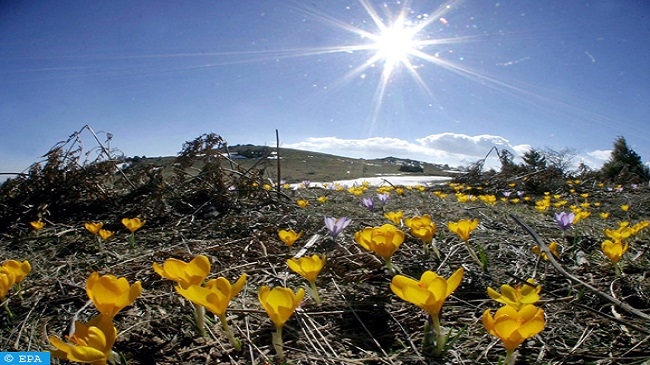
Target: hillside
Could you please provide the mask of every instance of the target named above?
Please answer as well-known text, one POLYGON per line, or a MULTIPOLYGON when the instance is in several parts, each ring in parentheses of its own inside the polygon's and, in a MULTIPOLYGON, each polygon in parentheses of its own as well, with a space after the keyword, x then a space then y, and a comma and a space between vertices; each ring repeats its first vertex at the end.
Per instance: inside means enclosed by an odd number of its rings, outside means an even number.
MULTIPOLYGON (((378 159, 361 159, 345 157, 316 152, 282 148, 279 154, 281 167, 281 179, 289 183, 296 183, 306 180, 323 182, 353 179, 386 175, 410 175, 449 176, 449 167, 445 165, 440 165, 396 157, 389 157, 378 159), (409 172, 407 167, 421 167, 421 172, 409 172)), ((276 148, 251 145, 236 145, 228 148, 229 156, 224 149, 220 152, 229 157, 233 165, 239 165, 242 169, 261 168, 264 173, 264 177, 276 182, 277 178, 277 155, 276 148)), ((140 165, 151 165, 163 168, 168 168, 173 164, 175 157, 158 157, 136 158, 135 162, 140 165)), ((200 161, 193 168, 200 169, 202 165, 200 161)), ((230 162, 224 162, 224 166, 230 166, 230 162)), ((132 157, 129 161, 134 161, 132 157)))

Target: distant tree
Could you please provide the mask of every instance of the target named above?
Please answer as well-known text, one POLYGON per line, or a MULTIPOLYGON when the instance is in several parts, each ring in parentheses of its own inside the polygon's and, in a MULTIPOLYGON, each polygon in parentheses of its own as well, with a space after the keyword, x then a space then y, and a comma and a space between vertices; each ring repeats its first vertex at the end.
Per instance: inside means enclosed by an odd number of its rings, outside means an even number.
POLYGON ((421 173, 425 171, 421 165, 409 164, 404 164, 399 167, 399 171, 404 172, 408 172, 421 173))
POLYGON ((644 165, 639 155, 628 146, 624 137, 620 136, 614 141, 612 153, 609 160, 605 163, 601 169, 601 173, 604 178, 621 183, 646 181, 650 180, 650 169, 644 165))
POLYGON ((577 154, 576 150, 568 147, 566 147, 558 151, 547 147, 543 152, 547 166, 559 170, 562 174, 566 174, 571 166, 573 165, 573 161, 577 154))
POLYGON ((525 164, 525 167, 531 170, 535 171, 544 170, 547 166, 546 162, 546 158, 543 153, 535 149, 531 149, 523 154, 522 158, 525 164))
POLYGON ((504 175, 504 176, 508 176, 515 175, 518 171, 517 165, 513 162, 515 155, 514 157, 513 153, 506 149, 502 149, 499 151, 497 150, 498 155, 501 165, 500 173, 504 175))

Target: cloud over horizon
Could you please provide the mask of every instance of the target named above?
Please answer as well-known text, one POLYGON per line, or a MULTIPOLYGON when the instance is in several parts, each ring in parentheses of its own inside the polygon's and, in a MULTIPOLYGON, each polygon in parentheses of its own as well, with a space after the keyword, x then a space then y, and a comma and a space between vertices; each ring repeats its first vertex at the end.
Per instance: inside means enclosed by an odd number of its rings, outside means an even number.
MULTIPOLYGON (((471 136, 463 134, 447 132, 448 133, 433 134, 417 139, 413 142, 393 137, 373 137, 362 139, 346 139, 335 137, 310 137, 301 142, 285 144, 283 147, 326 153, 356 158, 381 158, 391 156, 453 166, 465 166, 484 158, 495 147, 499 150, 508 150, 517 158, 533 147, 528 144, 513 145, 504 137, 493 135, 483 135, 471 136)), ((583 162, 593 168, 599 168, 609 157, 610 151, 598 150, 576 156, 575 163, 583 162)), ((500 164, 497 156, 493 151, 484 166, 498 168, 500 164)))

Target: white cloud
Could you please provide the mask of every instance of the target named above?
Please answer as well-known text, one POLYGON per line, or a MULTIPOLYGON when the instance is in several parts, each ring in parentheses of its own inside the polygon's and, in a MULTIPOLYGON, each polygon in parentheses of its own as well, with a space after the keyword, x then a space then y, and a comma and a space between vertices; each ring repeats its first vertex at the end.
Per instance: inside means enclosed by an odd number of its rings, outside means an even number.
POLYGON ((595 151, 588 152, 583 155, 577 156, 577 160, 594 169, 600 169, 603 165, 611 156, 611 150, 593 150, 595 151))
POLYGON ((453 154, 471 156, 482 158, 489 152, 492 147, 496 147, 500 149, 504 148, 512 150, 507 139, 499 136, 487 135, 470 136, 462 134, 452 133, 443 133, 428 136, 415 140, 421 145, 427 148, 440 151, 445 151, 453 154))
MULTIPOLYGON (((310 137, 305 141, 284 145, 284 147, 313 151, 358 158, 378 158, 392 156, 454 166, 463 166, 484 158, 493 147, 500 149, 507 149, 517 155, 519 151, 528 149, 529 145, 515 146, 510 145, 507 139, 499 136, 485 135, 474 136, 452 133, 441 133, 427 136, 416 140, 416 143, 397 138, 381 137, 375 137, 363 139, 345 139, 334 137, 310 137)), ((498 166, 499 164, 496 154, 491 154, 492 158, 486 160, 486 166, 498 166)))
POLYGON ((520 144, 522 145, 518 145, 512 146, 512 147, 516 153, 516 155, 521 156, 526 152, 530 151, 533 147, 531 145, 527 144, 520 144))
MULTIPOLYGON (((523 144, 513 145, 504 137, 493 135, 482 135, 472 136, 456 133, 443 133, 430 135, 417 139, 413 142, 397 138, 385 137, 374 137, 363 139, 346 139, 334 137, 311 137, 304 141, 284 145, 283 147, 312 151, 357 158, 379 158, 391 156, 406 158, 438 164, 446 164, 450 166, 466 166, 486 157, 488 153, 494 147, 500 150, 506 149, 513 153, 516 162, 520 162, 519 157, 532 148, 531 144, 523 144)), ((610 156, 611 150, 596 150, 576 156, 574 160, 575 164, 582 162, 594 169, 599 169, 610 156)), ((492 152, 485 162, 485 167, 498 169, 501 165, 496 153, 492 152)))
POLYGON ((588 156, 594 159, 605 161, 609 159, 611 156, 612 150, 595 150, 587 153, 588 156))

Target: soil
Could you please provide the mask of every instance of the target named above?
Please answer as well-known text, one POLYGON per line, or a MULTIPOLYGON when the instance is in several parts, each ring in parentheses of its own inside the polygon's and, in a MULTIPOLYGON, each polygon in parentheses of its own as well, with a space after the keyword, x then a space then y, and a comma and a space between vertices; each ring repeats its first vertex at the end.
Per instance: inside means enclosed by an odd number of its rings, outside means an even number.
MULTIPOLYGON (((177 181, 168 176, 158 179, 151 169, 130 187, 123 181, 112 181, 115 194, 72 201, 29 209, 23 206, 9 207, 26 214, 5 225, 0 235, 0 259, 29 260, 33 268, 18 290, 12 288, 4 299, 13 316, 0 312, 0 348, 4 351, 51 351, 48 336, 66 337, 75 318, 83 322, 98 314, 88 300, 84 284, 92 271, 127 278, 130 283, 140 280, 143 290, 138 299, 113 319, 119 335, 113 349, 127 364, 280 364, 270 340, 275 327, 259 303, 257 293, 261 285, 305 288, 306 281, 288 269, 286 262, 309 242, 314 242, 304 255, 325 254, 328 261, 316 282, 323 303, 318 307, 309 294, 284 327, 283 338, 287 364, 495 364, 506 355, 500 340, 488 334, 480 321, 484 311, 501 306, 487 295, 487 286, 497 289, 503 284, 518 285, 532 277, 542 286, 539 307, 545 311, 546 327, 540 334, 525 341, 517 350, 517 364, 647 364, 650 359, 650 249, 648 228, 633 238, 621 262, 623 275, 616 275, 613 265, 600 250, 605 228, 617 228, 620 221, 639 222, 650 218, 650 187, 600 186, 593 182, 575 182, 549 194, 560 194, 552 201, 567 200, 566 205, 538 212, 534 203, 543 196, 524 195, 531 200, 501 201, 502 192, 519 190, 521 181, 509 181, 516 186, 486 184, 479 193, 499 196, 493 206, 479 200, 461 203, 454 194, 460 188, 448 185, 405 189, 402 195, 392 190, 386 204, 378 201, 376 187, 369 187, 359 197, 345 191, 312 188, 265 190, 266 174, 243 170, 229 175, 222 170, 218 176, 204 169, 177 181), (394 296, 389 286, 394 273, 386 270, 383 259, 354 242, 354 233, 368 227, 389 223, 383 212, 402 210, 405 217, 429 214, 438 228, 434 240, 439 255, 408 233, 391 260, 402 274, 417 279, 428 269, 446 278, 461 266, 466 270, 461 284, 444 304, 440 321, 451 337, 441 358, 434 358, 422 347, 424 326, 429 318, 423 310, 394 296), (218 320, 208 313, 208 335, 200 337, 193 319, 193 306, 174 290, 174 283, 155 274, 151 264, 173 258, 189 261, 197 255, 206 255, 212 264, 209 279, 223 276, 232 282, 245 273, 249 277, 243 290, 230 302, 227 321, 244 346, 238 351, 230 344, 218 320), (575 279, 588 284, 587 288, 532 252, 536 240, 511 217, 520 218, 547 243, 557 241, 561 250, 558 264, 575 279), (480 223, 468 242, 486 260, 484 268, 472 259, 460 238, 447 229, 447 222, 461 219, 478 219, 480 223), (563 233, 556 224, 552 214, 587 201, 591 215, 563 233), (352 218, 352 223, 334 240, 324 227, 324 216, 352 218), (83 227, 86 221, 101 221, 116 235, 102 244, 83 227), (119 220, 137 216, 147 221, 135 234, 134 246, 119 220), (278 229, 293 229, 305 233, 291 248, 278 240, 278 229), (627 311, 601 294, 609 295, 641 312, 645 317, 627 311), (39 231, 31 230, 27 222, 40 217, 47 225, 39 231), (375 197, 373 212, 360 205, 361 197, 375 197), (310 202, 303 210, 296 203, 300 197, 310 202), (232 188, 233 175, 242 183, 232 188), (601 218, 599 212, 611 212, 608 219, 601 218), (629 204, 629 211, 620 210, 621 204, 629 204), (326 195, 325 204, 315 200, 326 195)), ((30 179, 18 181, 16 189, 30 187, 30 179)), ((53 197, 38 193, 44 201, 53 197)))

